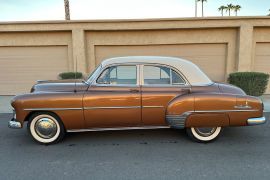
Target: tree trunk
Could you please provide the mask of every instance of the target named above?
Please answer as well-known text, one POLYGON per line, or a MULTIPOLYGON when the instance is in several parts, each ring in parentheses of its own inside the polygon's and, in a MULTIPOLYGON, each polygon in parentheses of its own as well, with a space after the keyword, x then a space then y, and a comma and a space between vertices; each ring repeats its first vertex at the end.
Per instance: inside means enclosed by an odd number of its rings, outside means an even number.
POLYGON ((202 17, 204 17, 204 4, 203 6, 204 2, 203 0, 202 1, 202 17))
POLYGON ((197 0, 195 0, 195 17, 197 17, 197 0))
POLYGON ((70 13, 69 4, 69 0, 64 0, 65 12, 65 20, 70 20, 70 13))

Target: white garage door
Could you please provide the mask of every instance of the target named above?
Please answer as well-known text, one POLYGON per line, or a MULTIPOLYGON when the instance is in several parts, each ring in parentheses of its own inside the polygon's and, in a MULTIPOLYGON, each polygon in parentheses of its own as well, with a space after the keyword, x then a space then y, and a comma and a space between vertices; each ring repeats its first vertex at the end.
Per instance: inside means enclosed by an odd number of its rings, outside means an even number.
POLYGON ((0 95, 13 95, 21 93, 29 92, 32 85, 38 80, 46 80, 57 79, 57 75, 61 72, 69 70, 67 64, 68 64, 67 47, 66 46, 44 46, 40 47, 0 47, 0 82, 1 86, 0 91, 0 95))
MULTIPOLYGON (((256 50, 254 65, 254 71, 267 73, 270 74, 270 43, 257 43, 255 52, 256 50)), ((268 83, 268 87, 266 93, 266 94, 270 94, 270 82, 268 83)))
POLYGON ((103 60, 107 58, 121 56, 130 56, 135 55, 140 56, 144 55, 165 56, 171 56, 180 57, 191 61, 198 65, 212 80, 221 82, 225 82, 225 72, 226 66, 225 68, 226 54, 226 44, 184 44, 182 45, 149 45, 115 46, 95 46, 95 51, 96 63, 99 64, 103 60))

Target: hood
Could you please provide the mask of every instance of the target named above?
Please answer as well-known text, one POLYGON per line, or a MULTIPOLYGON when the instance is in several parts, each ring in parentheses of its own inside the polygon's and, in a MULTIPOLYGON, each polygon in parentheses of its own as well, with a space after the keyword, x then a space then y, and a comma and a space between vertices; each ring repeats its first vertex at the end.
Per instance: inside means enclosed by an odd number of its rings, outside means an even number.
POLYGON ((82 80, 51 80, 47 81, 38 81, 31 89, 31 93, 40 92, 68 92, 81 91, 85 91, 88 87, 88 85, 82 82, 82 80), (76 86, 75 84, 76 81, 76 86))

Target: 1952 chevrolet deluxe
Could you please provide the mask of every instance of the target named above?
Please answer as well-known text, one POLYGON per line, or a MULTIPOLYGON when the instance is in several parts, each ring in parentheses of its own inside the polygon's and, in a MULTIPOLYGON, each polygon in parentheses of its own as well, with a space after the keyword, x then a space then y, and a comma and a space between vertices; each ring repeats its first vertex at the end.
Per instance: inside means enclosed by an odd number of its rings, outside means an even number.
POLYGON ((66 132, 96 131, 111 130, 144 129, 167 128, 186 129, 188 136, 192 139, 198 142, 208 142, 217 138, 220 133, 222 128, 228 126, 243 126, 263 124, 266 120, 263 114, 263 104, 261 100, 255 97, 248 96, 239 88, 231 85, 213 82, 194 64, 190 62, 179 58, 169 57, 141 56, 134 56, 130 57, 120 57, 108 59, 102 62, 93 72, 86 81, 76 83, 63 81, 48 81, 40 82, 33 86, 30 93, 16 96, 10 103, 14 109, 14 117, 9 123, 9 128, 22 128, 25 121, 28 121, 28 129, 34 140, 43 144, 48 144, 55 143, 63 139, 66 132))

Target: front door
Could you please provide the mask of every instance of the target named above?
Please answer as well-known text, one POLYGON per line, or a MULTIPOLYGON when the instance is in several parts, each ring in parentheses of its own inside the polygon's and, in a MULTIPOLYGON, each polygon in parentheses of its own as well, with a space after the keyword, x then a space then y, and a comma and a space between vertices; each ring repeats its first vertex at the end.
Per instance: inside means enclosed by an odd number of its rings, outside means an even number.
POLYGON ((85 94, 83 100, 85 123, 86 121, 86 128, 107 128, 126 127, 141 126, 141 92, 138 79, 138 69, 137 65, 114 65, 104 69, 100 76, 99 76, 94 84, 90 86, 88 90, 85 94))

